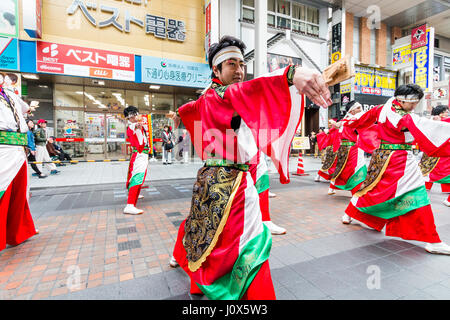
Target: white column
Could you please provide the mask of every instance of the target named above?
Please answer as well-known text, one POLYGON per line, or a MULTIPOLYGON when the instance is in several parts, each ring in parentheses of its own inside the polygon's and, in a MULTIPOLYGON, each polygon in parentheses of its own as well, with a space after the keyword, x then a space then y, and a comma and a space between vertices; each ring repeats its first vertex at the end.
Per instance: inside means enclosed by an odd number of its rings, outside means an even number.
POLYGON ((267 0, 255 0, 255 64, 254 77, 257 77, 267 73, 267 0))

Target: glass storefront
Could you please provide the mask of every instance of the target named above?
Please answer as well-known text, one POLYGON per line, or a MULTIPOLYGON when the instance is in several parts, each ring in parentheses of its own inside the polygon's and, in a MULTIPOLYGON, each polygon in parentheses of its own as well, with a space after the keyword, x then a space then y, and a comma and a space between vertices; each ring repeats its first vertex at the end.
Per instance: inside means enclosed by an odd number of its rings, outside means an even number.
POLYGON ((189 101, 197 99, 195 94, 162 93, 146 91, 119 89, 62 84, 54 84, 54 103, 55 135, 64 150, 76 159, 121 159, 129 157, 130 149, 126 141, 127 120, 124 118, 123 111, 126 107, 132 105, 138 108, 141 114, 152 114, 152 136, 157 158, 161 153, 161 138, 164 125, 173 126, 173 121, 166 117, 167 113, 189 101))

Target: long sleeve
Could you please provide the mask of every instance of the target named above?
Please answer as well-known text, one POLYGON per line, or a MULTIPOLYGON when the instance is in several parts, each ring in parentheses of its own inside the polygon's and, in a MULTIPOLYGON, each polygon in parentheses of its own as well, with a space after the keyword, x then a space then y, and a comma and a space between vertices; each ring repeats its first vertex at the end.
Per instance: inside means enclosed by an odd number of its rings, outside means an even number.
POLYGON ((179 114, 184 125, 188 131, 191 137, 191 140, 194 146, 195 152, 201 157, 203 152, 202 147, 202 136, 201 115, 198 109, 200 104, 199 103, 200 100, 203 99, 203 96, 196 101, 192 101, 184 105, 178 109, 179 114))
POLYGON ((28 141, 28 148, 33 151, 37 150, 36 149, 35 143, 34 140, 34 135, 32 131, 30 129, 27 133, 28 141))
POLYGON ((402 118, 399 122, 397 127, 406 127, 410 132, 421 149, 428 155, 432 157, 446 157, 450 156, 450 123, 443 121, 436 121, 428 119, 424 117, 420 117, 414 114, 409 114, 402 117, 402 118))
POLYGON ((289 87, 286 75, 290 67, 278 70, 275 74, 232 85, 226 91, 224 97, 241 117, 250 129, 253 135, 258 148, 260 150, 271 158, 280 175, 280 183, 289 183, 289 155, 292 140, 299 125, 304 111, 304 97, 298 93, 297 89, 293 86, 289 87))
POLYGON ((127 136, 129 140, 132 147, 136 148, 139 153, 141 153, 145 147, 144 144, 139 141, 138 137, 133 129, 129 126, 127 130, 127 136))

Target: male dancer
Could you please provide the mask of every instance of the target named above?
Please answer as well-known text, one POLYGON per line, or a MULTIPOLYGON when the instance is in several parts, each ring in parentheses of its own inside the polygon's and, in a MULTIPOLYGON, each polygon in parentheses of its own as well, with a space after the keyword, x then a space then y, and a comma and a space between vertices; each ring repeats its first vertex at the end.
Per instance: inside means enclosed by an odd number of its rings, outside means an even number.
MULTIPOLYGON (((450 157, 429 157, 424 153, 421 160, 419 165, 425 178, 425 184, 427 190, 431 190, 432 186, 434 182, 441 184, 441 190, 445 193, 450 192, 450 157)), ((442 105, 438 105, 432 109, 431 115, 432 115, 434 120, 450 122, 450 117, 448 117, 448 113, 449 109, 448 106, 442 105)), ((445 205, 450 207, 450 194, 444 202, 445 205)))
POLYGON ((199 170, 194 188, 191 210, 187 219, 181 224, 174 250, 174 258, 191 278, 191 293, 203 293, 210 299, 275 299, 268 261, 271 245, 271 233, 262 221, 259 199, 254 180, 249 172, 250 161, 257 159, 258 150, 270 156, 278 170, 282 183, 289 183, 289 147, 301 119, 304 107, 303 98, 300 94, 305 94, 318 105, 331 105, 330 94, 320 74, 305 68, 291 66, 280 70, 274 75, 244 82, 244 63, 243 54, 246 46, 238 39, 226 36, 217 43, 212 45, 208 55, 210 67, 213 71, 213 83, 200 98, 179 108, 179 115, 190 134, 196 151, 207 163, 199 170))
POLYGON ((37 234, 29 208, 27 193, 28 176, 27 159, 25 151, 25 146, 27 146, 27 134, 28 128, 23 115, 31 110, 30 108, 22 99, 12 92, 5 92, 0 83, 0 251, 6 248, 6 244, 13 245, 17 245, 37 234))
MULTIPOLYGON (((326 181, 330 181, 333 173, 335 172, 337 163, 337 152, 340 146, 339 131, 334 125, 333 127, 334 120, 330 119, 328 123, 329 127, 328 133, 319 133, 317 136, 317 141, 320 150, 325 149, 323 153, 322 166, 319 170, 317 175, 314 181, 319 182, 322 178, 326 181)), ((329 187, 328 194, 330 195, 335 194, 335 190, 329 187)))
POLYGON ((371 109, 356 121, 347 123, 349 127, 357 129, 367 128, 377 121, 378 125, 378 137, 381 141, 379 148, 373 152, 366 179, 361 188, 352 198, 350 203, 345 212, 353 219, 358 220, 380 232, 386 225, 386 235, 397 237, 407 240, 421 241, 426 243, 425 250, 431 253, 450 254, 450 246, 442 242, 437 234, 430 202, 424 184, 424 180, 415 158, 412 153, 412 141, 416 141, 424 152, 431 156, 450 156, 450 124, 440 121, 433 121, 411 113, 424 95, 423 91, 417 84, 400 85, 396 90, 393 97, 384 105, 371 109))
POLYGON ((360 186, 365 179, 367 174, 367 169, 364 156, 364 151, 357 146, 358 137, 358 133, 355 129, 347 127, 346 123, 352 120, 358 119, 363 113, 361 104, 355 101, 351 101, 346 105, 347 112, 344 118, 338 122, 332 121, 332 125, 339 130, 340 145, 337 154, 336 168, 331 176, 330 188, 350 191, 352 195, 359 190, 360 186))
POLYGON ((141 189, 146 177, 148 162, 148 155, 149 151, 147 134, 143 126, 140 122, 138 109, 132 105, 124 109, 124 114, 128 121, 127 136, 132 147, 132 153, 129 165, 127 181, 126 186, 129 191, 128 196, 127 205, 124 209, 124 214, 129 214, 133 215, 142 214, 143 210, 136 208, 136 205, 138 198, 144 198, 140 194, 141 189))

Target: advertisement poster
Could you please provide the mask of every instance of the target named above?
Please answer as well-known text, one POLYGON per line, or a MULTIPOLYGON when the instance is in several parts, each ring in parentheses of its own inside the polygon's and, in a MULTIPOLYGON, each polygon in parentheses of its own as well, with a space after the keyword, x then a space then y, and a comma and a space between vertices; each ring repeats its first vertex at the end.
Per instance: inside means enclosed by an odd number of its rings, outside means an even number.
POLYGON ((395 67, 396 66, 411 62, 411 46, 412 45, 408 44, 397 48, 393 48, 392 53, 393 54, 392 63, 395 67))
POLYGON ((422 25, 417 27, 411 30, 411 50, 415 50, 416 49, 427 45, 427 38, 426 33, 427 35, 427 26, 428 25, 424 24, 422 25))
POLYGON ((354 94, 364 94, 382 96, 391 97, 394 93, 396 88, 397 78, 397 72, 378 68, 368 67, 355 65, 354 90, 354 94))
POLYGON ((18 28, 19 24, 18 17, 18 0, 1 0, 0 11, 0 36, 14 37, 17 38, 18 36, 18 28))
POLYGON ((66 45, 38 41, 36 44, 36 68, 38 72, 51 73, 87 77, 91 77, 116 80, 135 81, 135 67, 134 54, 121 53, 103 50, 66 45))
POLYGON ((2 85, 3 89, 9 91, 13 92, 17 95, 21 96, 21 75, 16 73, 0 72, 0 84, 2 85))
POLYGON ((268 53, 267 56, 267 60, 268 72, 272 72, 276 70, 281 69, 293 64, 293 65, 298 66, 302 66, 302 59, 300 58, 286 56, 268 53))
POLYGON ((426 44, 412 51, 413 59, 413 82, 419 86, 426 91, 432 90, 433 80, 432 82, 434 59, 433 46, 430 46, 430 43, 434 43, 434 30, 435 29, 431 28, 426 31, 426 44))
POLYGON ((18 51, 18 39, 9 37, 0 37, 0 70, 19 70, 18 51))

